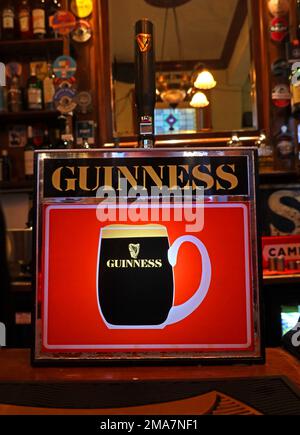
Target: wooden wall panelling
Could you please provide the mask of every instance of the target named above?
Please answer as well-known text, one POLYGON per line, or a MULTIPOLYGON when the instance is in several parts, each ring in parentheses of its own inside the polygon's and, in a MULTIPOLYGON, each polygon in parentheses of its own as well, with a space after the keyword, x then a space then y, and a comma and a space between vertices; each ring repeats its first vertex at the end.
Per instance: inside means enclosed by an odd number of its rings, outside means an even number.
POLYGON ((257 122, 260 129, 264 129, 269 135, 270 131, 270 93, 269 58, 268 43, 270 36, 268 31, 268 27, 265 10, 266 8, 266 0, 251 0, 252 16, 252 58, 253 66, 252 70, 254 75, 253 79, 254 87, 253 91, 255 95, 257 110, 257 122))
POLYGON ((94 54, 95 61, 94 70, 95 91, 97 100, 98 112, 98 128, 99 132, 98 136, 100 145, 113 140, 113 120, 111 106, 112 108, 112 82, 110 61, 109 30, 109 13, 108 0, 93 0, 94 4, 94 16, 95 20, 94 27, 94 37, 95 41, 94 54))

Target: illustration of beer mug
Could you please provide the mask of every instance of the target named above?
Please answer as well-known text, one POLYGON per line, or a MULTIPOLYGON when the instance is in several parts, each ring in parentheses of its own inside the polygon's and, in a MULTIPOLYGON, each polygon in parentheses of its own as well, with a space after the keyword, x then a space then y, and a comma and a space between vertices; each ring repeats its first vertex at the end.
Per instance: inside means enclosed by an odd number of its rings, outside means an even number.
POLYGON ((97 291, 98 304, 100 313, 106 326, 111 329, 161 329, 185 319, 197 309, 205 298, 208 292, 211 280, 211 263, 206 247, 198 238, 188 235, 180 237, 170 246, 166 227, 159 225, 111 225, 103 228, 100 234, 98 258, 97 291), (192 297, 186 302, 174 307, 174 279, 173 268, 176 264, 178 253, 181 245, 186 242, 194 244, 198 249, 202 259, 202 274, 198 288, 192 297))

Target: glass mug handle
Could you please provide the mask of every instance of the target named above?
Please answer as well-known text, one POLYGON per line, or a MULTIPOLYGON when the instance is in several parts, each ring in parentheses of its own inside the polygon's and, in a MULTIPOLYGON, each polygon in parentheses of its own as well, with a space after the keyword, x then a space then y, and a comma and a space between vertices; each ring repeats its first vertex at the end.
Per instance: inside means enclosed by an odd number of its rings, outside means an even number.
POLYGON ((168 260, 172 267, 176 266, 178 253, 181 246, 184 242, 189 242, 195 245, 198 249, 202 258, 202 274, 200 283, 198 288, 194 295, 186 302, 178 306, 173 306, 170 311, 167 319, 165 323, 167 326, 178 322, 186 318, 198 308, 205 298, 208 292, 211 280, 211 264, 208 252, 204 244, 200 240, 193 236, 182 236, 175 241, 168 251, 168 260))

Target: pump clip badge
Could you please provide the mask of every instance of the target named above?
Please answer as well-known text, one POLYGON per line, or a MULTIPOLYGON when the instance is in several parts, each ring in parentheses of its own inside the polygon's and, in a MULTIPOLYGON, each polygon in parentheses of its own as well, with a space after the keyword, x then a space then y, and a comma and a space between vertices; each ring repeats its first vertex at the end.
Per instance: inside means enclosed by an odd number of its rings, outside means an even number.
POLYGON ((93 4, 92 0, 72 0, 70 6, 73 13, 76 17, 81 18, 85 18, 87 17, 92 13, 93 9, 93 4))
POLYGON ((61 11, 56 12, 52 19, 50 21, 50 25, 53 29, 55 31, 59 34, 65 36, 69 34, 75 27, 76 23, 76 19, 72 13, 68 11, 61 10, 61 11))
POLYGON ((271 39, 276 42, 283 42, 286 37, 288 34, 288 23, 286 19, 281 17, 275 17, 271 22, 270 30, 271 34, 271 39))
POLYGON ((88 21, 84 20, 79 20, 76 24, 75 28, 71 34, 72 38, 75 42, 82 43, 89 41, 91 37, 92 33, 91 27, 88 21))
POLYGON ((273 88, 272 93, 272 100, 274 105, 279 108, 288 107, 290 103, 291 97, 290 90, 289 92, 289 87, 285 84, 278 84, 273 88))
POLYGON ((136 38, 140 51, 143 53, 150 51, 151 47, 152 38, 151 34, 141 33, 137 35, 136 38))
POLYGON ((77 69, 77 65, 76 60, 69 56, 61 56, 57 58, 56 58, 53 64, 53 71, 56 77, 60 79, 69 79, 75 75, 77 69))
POLYGON ((76 98, 76 93, 73 89, 65 88, 59 88, 56 92, 54 96, 54 103, 57 110, 62 113, 71 113, 75 109, 77 105, 76 98))

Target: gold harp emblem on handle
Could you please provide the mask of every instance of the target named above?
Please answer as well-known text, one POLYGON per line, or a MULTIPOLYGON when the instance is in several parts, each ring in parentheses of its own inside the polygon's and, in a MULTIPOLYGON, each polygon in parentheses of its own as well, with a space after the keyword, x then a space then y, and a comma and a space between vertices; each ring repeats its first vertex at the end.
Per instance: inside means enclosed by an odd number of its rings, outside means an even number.
POLYGON ((151 34, 139 33, 136 37, 137 42, 139 46, 140 51, 144 53, 145 52, 149 51, 151 47, 151 41, 152 39, 151 34))

